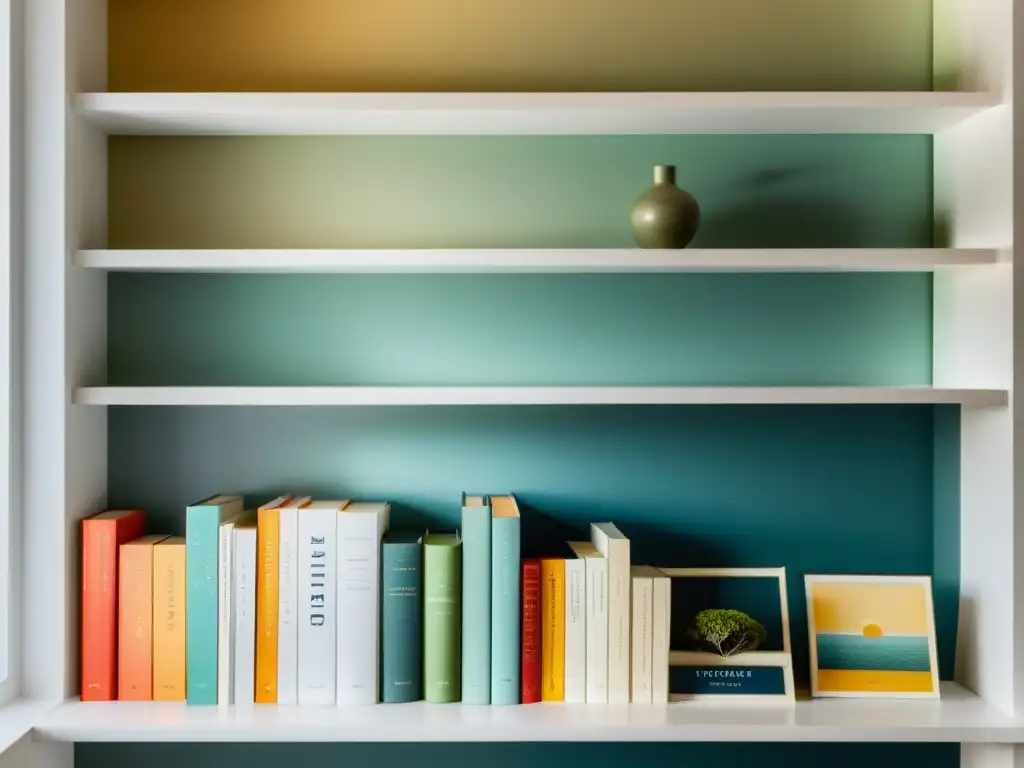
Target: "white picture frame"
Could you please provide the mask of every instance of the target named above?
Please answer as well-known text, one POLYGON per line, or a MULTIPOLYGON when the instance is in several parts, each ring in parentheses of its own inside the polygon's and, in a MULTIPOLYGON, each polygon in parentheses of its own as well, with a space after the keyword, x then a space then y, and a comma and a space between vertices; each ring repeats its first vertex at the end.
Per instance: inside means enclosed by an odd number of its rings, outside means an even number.
POLYGON ((727 658, 714 653, 698 651, 669 651, 669 667, 718 666, 777 668, 782 669, 784 692, 779 694, 674 693, 670 692, 669 703, 688 702, 701 702, 722 705, 780 704, 785 705, 795 705, 795 693, 785 567, 775 568, 658 568, 672 579, 701 578, 773 578, 778 580, 783 651, 764 651, 758 650, 736 654, 727 658))

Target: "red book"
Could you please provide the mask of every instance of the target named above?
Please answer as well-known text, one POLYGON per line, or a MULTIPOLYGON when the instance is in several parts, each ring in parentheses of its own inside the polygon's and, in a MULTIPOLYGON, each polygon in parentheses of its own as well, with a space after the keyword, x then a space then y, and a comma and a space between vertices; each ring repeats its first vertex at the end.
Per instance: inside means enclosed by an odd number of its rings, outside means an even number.
POLYGON ((108 701, 117 699, 118 579, 119 546, 144 534, 145 512, 141 510, 107 511, 82 521, 81 701, 108 701))
POLYGON ((525 559, 522 563, 522 694, 522 704, 541 702, 541 561, 537 559, 525 559))

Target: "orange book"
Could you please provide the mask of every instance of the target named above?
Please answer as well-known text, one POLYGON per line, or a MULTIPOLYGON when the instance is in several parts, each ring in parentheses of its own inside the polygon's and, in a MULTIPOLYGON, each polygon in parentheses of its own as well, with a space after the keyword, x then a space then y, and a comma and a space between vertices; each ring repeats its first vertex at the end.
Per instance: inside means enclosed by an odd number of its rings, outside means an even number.
POLYGON ((292 497, 282 496, 259 507, 257 514, 257 548, 258 552, 256 606, 256 642, 255 699, 256 703, 277 703, 279 593, 280 508, 290 501, 292 497))
POLYGON ((167 536, 150 534, 121 545, 119 552, 118 649, 118 700, 152 700, 153 667, 152 662, 153 598, 153 546, 167 536))
POLYGON ((144 534, 145 512, 141 510, 110 510, 82 520, 81 676, 81 701, 112 701, 118 692, 117 679, 118 604, 118 551, 120 545, 144 534))
POLYGON ((159 701, 186 701, 186 579, 185 560, 186 542, 184 537, 177 536, 164 539, 154 545, 152 551, 153 567, 152 590, 153 617, 152 632, 152 699, 159 701))
POLYGON ((565 633, 565 559, 543 558, 541 565, 541 701, 564 701, 565 633))

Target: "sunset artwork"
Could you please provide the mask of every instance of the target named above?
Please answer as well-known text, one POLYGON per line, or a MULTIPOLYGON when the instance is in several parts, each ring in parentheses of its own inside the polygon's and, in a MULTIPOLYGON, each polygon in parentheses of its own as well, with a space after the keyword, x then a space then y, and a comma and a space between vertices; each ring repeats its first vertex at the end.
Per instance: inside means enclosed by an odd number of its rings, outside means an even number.
POLYGON ((812 695, 820 696, 937 697, 939 692, 931 586, 929 577, 806 576, 812 670, 812 695))

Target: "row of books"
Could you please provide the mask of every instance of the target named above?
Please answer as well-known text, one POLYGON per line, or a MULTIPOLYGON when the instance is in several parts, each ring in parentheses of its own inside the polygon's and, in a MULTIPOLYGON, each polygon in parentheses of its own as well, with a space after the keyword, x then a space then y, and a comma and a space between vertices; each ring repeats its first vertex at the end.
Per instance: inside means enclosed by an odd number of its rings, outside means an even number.
POLYGON ((108 511, 83 520, 81 700, 168 700, 209 705, 268 703, 309 705, 397 703, 419 700, 504 705, 549 701, 605 703, 667 703, 670 601, 668 577, 650 566, 631 566, 629 541, 611 522, 590 525, 590 541, 567 542, 565 552, 538 559, 521 558, 520 512, 514 496, 463 496, 461 530, 445 533, 391 529, 388 502, 317 501, 309 497, 281 497, 246 512, 241 495, 217 495, 186 508, 186 537, 146 535, 144 510, 108 511))

